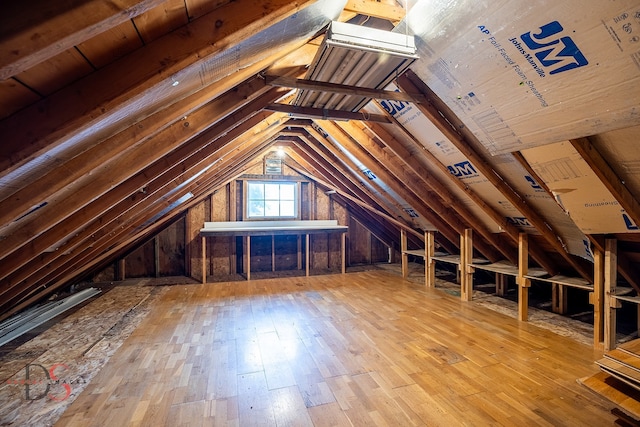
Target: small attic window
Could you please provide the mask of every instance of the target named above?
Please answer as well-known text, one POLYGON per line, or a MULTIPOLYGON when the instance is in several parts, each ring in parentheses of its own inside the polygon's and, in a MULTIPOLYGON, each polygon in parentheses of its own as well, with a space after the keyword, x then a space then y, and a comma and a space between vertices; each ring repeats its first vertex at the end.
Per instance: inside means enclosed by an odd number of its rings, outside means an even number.
POLYGON ((298 217, 298 182, 257 181, 247 181, 246 219, 261 219, 286 218, 290 219, 298 217))
POLYGON ((265 174, 272 175, 282 175, 282 158, 276 158, 270 157, 272 158, 265 158, 264 168, 265 174))

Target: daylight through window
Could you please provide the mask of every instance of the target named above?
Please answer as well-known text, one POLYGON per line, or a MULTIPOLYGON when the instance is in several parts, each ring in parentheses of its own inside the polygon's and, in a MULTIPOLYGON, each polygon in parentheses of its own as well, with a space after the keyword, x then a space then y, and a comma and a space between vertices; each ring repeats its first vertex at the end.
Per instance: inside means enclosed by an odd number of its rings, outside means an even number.
POLYGON ((248 182, 247 195, 247 218, 293 218, 297 217, 297 183, 283 182, 266 182, 253 181, 248 182))

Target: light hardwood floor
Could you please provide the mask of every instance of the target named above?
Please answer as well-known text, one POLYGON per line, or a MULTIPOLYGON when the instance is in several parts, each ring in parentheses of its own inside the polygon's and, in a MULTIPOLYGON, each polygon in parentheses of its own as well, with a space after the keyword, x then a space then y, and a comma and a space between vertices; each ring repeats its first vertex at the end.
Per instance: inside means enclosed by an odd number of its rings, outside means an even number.
POLYGON ((336 275, 175 286, 163 294, 146 318, 63 415, 57 426, 114 426, 137 425, 157 426, 260 425, 297 426, 362 425, 399 426, 508 425, 591 426, 612 425, 611 405, 575 381, 598 371, 594 363, 602 354, 583 344, 459 299, 439 289, 429 289, 382 270, 336 275))

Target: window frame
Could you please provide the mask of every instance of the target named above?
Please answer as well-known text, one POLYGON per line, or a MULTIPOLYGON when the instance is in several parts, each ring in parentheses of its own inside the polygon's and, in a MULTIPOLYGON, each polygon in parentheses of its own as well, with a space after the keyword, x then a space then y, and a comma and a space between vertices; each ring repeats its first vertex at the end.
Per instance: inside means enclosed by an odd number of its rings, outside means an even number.
MULTIPOLYGON (((293 181, 277 179, 276 180, 262 179, 252 179, 244 181, 244 195, 243 199, 244 211, 244 220, 257 221, 290 220, 299 220, 301 216, 301 186, 299 181, 293 181), (270 184, 289 185, 294 187, 294 216, 249 216, 249 206, 251 202, 249 188, 250 184, 257 184, 269 185, 270 184)), ((262 201, 272 200, 266 198, 257 200, 264 200, 262 201)), ((278 199, 278 203, 283 200, 278 199)))

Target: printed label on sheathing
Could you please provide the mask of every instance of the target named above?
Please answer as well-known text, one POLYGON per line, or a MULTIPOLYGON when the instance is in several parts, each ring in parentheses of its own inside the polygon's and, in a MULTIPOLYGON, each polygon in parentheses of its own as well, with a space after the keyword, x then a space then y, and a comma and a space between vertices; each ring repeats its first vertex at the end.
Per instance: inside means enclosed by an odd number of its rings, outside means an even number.
POLYGON ((529 221, 526 217, 506 217, 507 221, 517 227, 522 227, 527 228, 532 227, 531 223, 529 221))
POLYGON ((524 177, 526 181, 530 184, 532 189, 536 192, 541 192, 545 193, 545 191, 538 183, 534 178, 528 175, 525 175, 524 177))
POLYGON ((519 86, 527 87, 531 94, 537 98, 541 106, 545 107, 549 106, 543 92, 538 88, 534 76, 541 79, 560 74, 588 65, 589 62, 572 37, 568 35, 570 31, 566 30, 559 21, 552 21, 540 27, 516 36, 509 37, 506 41, 500 40, 492 34, 491 30, 486 25, 478 25, 477 27, 481 33, 489 36, 488 40, 498 52, 502 58, 512 69, 520 80, 519 86))
POLYGON ((473 165, 468 161, 464 161, 462 162, 456 163, 452 165, 447 166, 447 168, 452 175, 459 178, 466 178, 475 177, 479 176, 479 174, 473 165))
POLYGON ((621 52, 629 52, 630 57, 640 70, 640 5, 638 8, 629 10, 619 14, 607 21, 603 23, 607 31, 621 52))
POLYGON ((639 230, 639 228, 636 224, 628 215, 623 209, 622 211, 622 217, 627 230, 631 231, 635 231, 639 230))
POLYGON ((373 180, 377 178, 376 177, 369 169, 364 169, 366 170, 362 170, 362 172, 369 180, 373 180))
POLYGON ((414 209, 410 208, 404 208, 405 212, 412 218, 418 218, 419 216, 417 212, 414 209))
POLYGON ((567 36, 562 25, 557 21, 554 21, 542 26, 537 33, 527 32, 521 35, 520 38, 529 50, 534 53, 535 57, 540 62, 541 68, 528 51, 514 38, 509 39, 532 67, 537 74, 544 78, 547 71, 551 75, 557 74, 588 65, 588 61, 571 37, 567 36))

